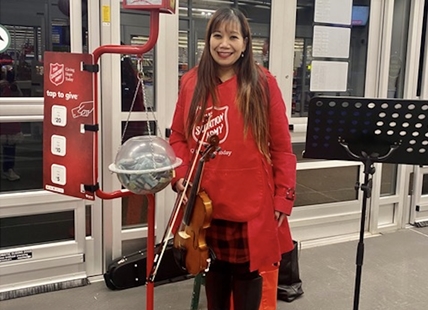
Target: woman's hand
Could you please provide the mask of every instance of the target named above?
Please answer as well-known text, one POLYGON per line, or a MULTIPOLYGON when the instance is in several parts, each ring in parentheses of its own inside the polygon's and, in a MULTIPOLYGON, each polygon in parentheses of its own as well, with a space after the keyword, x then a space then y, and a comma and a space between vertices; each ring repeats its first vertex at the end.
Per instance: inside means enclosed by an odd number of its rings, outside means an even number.
POLYGON ((276 219, 278 223, 278 227, 280 227, 282 224, 286 216, 286 214, 284 213, 279 212, 281 211, 275 211, 275 219, 276 219))
POLYGON ((184 189, 184 178, 181 178, 176 182, 175 187, 177 192, 182 192, 184 189))
POLYGON ((184 189, 185 189, 184 178, 181 178, 176 182, 175 187, 176 190, 179 195, 183 195, 183 204, 186 204, 187 202, 187 198, 185 193, 183 193, 184 189))

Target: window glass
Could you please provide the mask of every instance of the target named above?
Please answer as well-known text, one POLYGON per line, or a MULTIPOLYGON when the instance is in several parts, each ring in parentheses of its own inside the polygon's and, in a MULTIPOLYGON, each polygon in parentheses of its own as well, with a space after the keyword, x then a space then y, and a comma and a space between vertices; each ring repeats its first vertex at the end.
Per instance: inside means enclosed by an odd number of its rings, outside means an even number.
POLYGON ((127 122, 125 121, 123 122, 122 123, 122 137, 123 135, 122 143, 123 143, 130 138, 137 136, 147 135, 156 136, 163 136, 157 132, 158 128, 156 125, 156 121, 131 121, 127 122))
MULTIPOLYGON (((388 82, 387 98, 403 98, 405 69, 407 46, 409 22, 410 10, 410 0, 405 0, 403 1, 394 1, 394 7, 390 58, 388 82)), ((381 196, 392 195, 396 194, 397 170, 397 165, 387 164, 383 164, 382 168, 381 191, 381 196)))
POLYGON ((0 123, 1 161, 1 167, 0 192, 23 191, 21 190, 43 189, 43 143, 42 139, 43 135, 42 131, 43 127, 42 122, 13 122, 11 123, 0 123))
POLYGON ((187 72, 189 68, 189 56, 188 52, 189 48, 189 30, 187 30, 187 28, 183 29, 181 28, 181 24, 180 22, 179 39, 179 78, 181 78, 183 74, 187 72))
MULTIPOLYGON (((154 95, 155 71, 155 47, 140 57, 133 55, 122 55, 121 61, 122 112, 127 113, 128 118, 132 112, 140 112, 145 111, 149 114, 143 113, 143 120, 127 121, 122 121, 122 144, 131 137, 146 135, 157 136, 162 136, 155 121, 147 121, 148 118, 157 119, 152 112, 156 111, 156 100, 154 95)), ((144 45, 148 41, 150 32, 150 15, 145 11, 131 10, 133 11, 122 10, 120 15, 121 25, 121 40, 122 44, 131 45, 144 45)), ((142 195, 134 195, 122 198, 122 229, 128 229, 145 226, 147 225, 147 213, 148 205, 147 198, 142 195)))
MULTIPOLYGON (((236 7, 240 9, 248 19, 252 33, 253 43, 253 50, 255 61, 260 64, 266 67, 269 65, 269 41, 270 27, 271 1, 264 0, 252 1, 212 1, 192 0, 192 6, 190 15, 191 24, 195 26, 193 31, 195 38, 195 53, 190 54, 189 64, 193 65, 197 64, 203 52, 206 27, 209 20, 213 13, 220 7, 236 7), (191 58, 195 55, 194 59, 191 58)), ((188 3, 180 0, 180 12, 186 12, 184 6, 188 3)), ((185 29, 180 27, 180 31, 185 29)))
MULTIPOLYGON (((126 229, 144 226, 147 225, 147 219, 148 201, 146 197, 142 195, 134 195, 122 198, 122 227, 126 229)), ((144 135, 160 136, 156 134, 157 127, 155 121, 131 121, 129 122, 122 122, 122 127, 123 143, 127 140, 132 137, 144 135)))
POLYGON ((298 162, 311 161, 312 159, 303 158, 303 153, 305 149, 305 143, 293 143, 292 148, 293 146, 293 151, 296 156, 298 162))
POLYGON ((152 58, 152 51, 151 55, 145 54, 142 60, 137 58, 136 56, 123 56, 121 60, 121 76, 122 98, 122 111, 124 112, 135 111, 133 112, 142 111, 155 111, 154 88, 154 68, 152 58))
POLYGON ((296 200, 294 204, 295 207, 318 204, 330 203, 355 200, 358 194, 355 189, 355 185, 358 180, 359 170, 359 166, 354 166, 352 167, 326 168, 322 169, 304 170, 297 171, 296 200))
POLYGON ((74 238, 74 211, 65 211, 46 214, 33 215, 13 217, 4 218, 0 218, 0 249, 27 245, 47 243, 56 241, 73 240, 74 238))
MULTIPOLYGON (((421 194, 424 195, 428 195, 428 174, 424 174, 423 177, 422 186, 422 190, 421 194)), ((411 181, 414 177, 414 176, 412 173, 411 177, 411 181)))
POLYGON ((189 16, 189 1, 187 0, 180 0, 176 2, 178 3, 179 1, 179 6, 178 10, 180 18, 181 17, 185 17, 189 16))
POLYGON ((180 0, 179 3, 179 53, 178 51, 179 59, 179 80, 184 73, 188 71, 188 69, 194 66, 194 57, 189 57, 190 54, 194 53, 194 36, 189 35, 193 32, 194 24, 193 19, 191 16, 192 9, 189 5, 193 4, 187 0, 180 0))
POLYGON ((364 97, 365 72, 367 53, 368 30, 369 24, 368 16, 369 12, 370 0, 353 0, 352 15, 349 55, 347 59, 338 59, 331 57, 316 58, 316 60, 337 61, 347 61, 349 64, 346 91, 342 92, 311 92, 310 85, 312 69, 313 51, 312 47, 313 43, 314 9, 315 0, 297 0, 297 7, 294 62, 293 82, 292 111, 292 117, 307 117, 309 100, 313 97, 322 95, 327 96, 353 96, 364 97))
MULTIPOLYGON (((6 29, 10 38, 10 44, 8 48, 0 54, 0 66, 8 65, 12 67, 15 73, 16 81, 25 97, 43 97, 43 55, 45 51, 70 52, 70 37, 69 0, 49 1, 51 0, 16 0, 12 1, 0 0, 0 25, 6 29)), ((82 0, 82 33, 86 34, 87 30, 87 0, 82 0)), ((83 38, 83 50, 87 52, 86 35, 83 38)))
POLYGON ((127 229, 135 228, 137 227, 146 226, 148 221, 147 215, 148 209, 148 201, 146 196, 142 195, 131 195, 133 196, 123 197, 122 200, 122 228, 127 229))
MULTIPOLYGON (((358 180, 359 170, 359 166, 355 166, 351 167, 345 167, 303 170, 297 170, 296 200, 294 206, 301 206, 336 202, 353 200, 357 199, 358 194, 355 189, 355 185, 358 180)), ((318 161, 320 160, 308 159, 302 157, 305 147, 305 143, 293 143, 293 151, 296 156, 298 162, 318 161)))
POLYGON ((257 0, 259 1, 237 1, 238 8, 243 11, 249 22, 251 28, 253 41, 253 51, 254 57, 256 62, 265 67, 268 67, 269 63, 269 38, 270 34, 271 12, 271 1, 257 0))
MULTIPOLYGON (((154 93, 154 65, 155 61, 154 56, 154 48, 149 51, 140 57, 136 55, 123 55, 121 61, 121 77, 122 99, 122 111, 127 112, 132 111, 136 112, 148 110, 153 112, 156 108, 154 93)), ((149 38, 150 15, 145 11, 140 11, 134 10, 130 12, 123 9, 121 13, 121 43, 127 45, 145 45, 149 38)))
POLYGON ((422 95, 421 94, 423 78, 423 71, 424 65, 423 67, 424 59, 428 51, 426 48, 427 39, 428 19, 428 1, 425 1, 422 32, 421 35, 421 48, 419 64, 418 79, 417 97, 418 96, 422 95))
POLYGON ((403 98, 405 66, 406 60, 407 45, 410 10, 410 0, 405 0, 403 1, 394 1, 394 7, 391 46, 390 60, 388 82, 388 92, 387 94, 388 98, 403 98))
POLYGON ((396 194, 396 187, 397 179, 398 165, 392 164, 384 164, 382 165, 381 186, 381 196, 394 195, 396 194))
POLYGON ((92 224, 91 226, 92 220, 92 205, 86 205, 85 208, 85 226, 86 236, 91 236, 92 234, 92 224))

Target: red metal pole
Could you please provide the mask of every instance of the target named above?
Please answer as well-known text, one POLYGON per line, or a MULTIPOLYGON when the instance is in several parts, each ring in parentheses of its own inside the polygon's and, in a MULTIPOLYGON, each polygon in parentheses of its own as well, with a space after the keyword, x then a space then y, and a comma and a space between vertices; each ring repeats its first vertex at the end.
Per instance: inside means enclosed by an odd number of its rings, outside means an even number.
MULTIPOLYGON (((151 263, 148 262, 154 262, 154 250, 155 244, 154 240, 155 232, 155 204, 154 195, 147 195, 148 203, 148 229, 147 250, 147 254, 146 273, 147 277, 151 271, 151 263)), ((154 310, 154 282, 150 281, 146 281, 146 310, 154 310)))
POLYGON ((94 62, 97 63, 101 55, 105 53, 122 54, 130 54, 141 55, 149 51, 154 47, 156 43, 158 38, 159 28, 159 18, 160 10, 151 10, 150 15, 150 32, 148 40, 145 44, 140 46, 126 45, 106 45, 98 47, 93 53, 94 57, 94 62))
MULTIPOLYGON (((148 40, 145 44, 140 46, 120 45, 106 45, 98 47, 93 53, 94 59, 94 64, 97 64, 101 55, 105 53, 122 54, 129 54, 142 55, 152 49, 155 45, 157 41, 159 32, 159 18, 160 10, 151 10, 150 15, 150 32, 148 40)), ((132 195, 133 193, 128 190, 120 190, 110 193, 104 192, 99 188, 95 193, 100 199, 113 199, 132 195)), ((94 79, 94 117, 97 122, 98 120, 98 74, 95 74, 94 79)), ((94 156, 95 160, 94 167, 95 173, 94 177, 97 182, 98 178, 98 132, 96 132, 94 142, 95 147, 94 150, 94 156)))
MULTIPOLYGON (((101 46, 96 49, 93 54, 94 58, 94 64, 98 63, 100 56, 105 53, 122 54, 129 54, 142 55, 152 49, 157 42, 159 30, 159 10, 151 10, 150 15, 150 32, 148 41, 143 46, 109 45, 101 46)), ((155 202, 153 194, 146 195, 148 202, 148 229, 147 252, 147 262, 154 260, 154 248, 155 244, 154 240, 155 236, 155 202)), ((128 190, 120 190, 108 193, 98 189, 95 193, 100 199, 113 199, 133 195, 133 193, 128 190)), ((154 310, 154 282, 147 282, 146 293, 146 310, 154 310)), ((94 117, 98 122, 98 74, 96 74, 94 78, 94 117)), ((96 132, 94 142, 95 148, 94 153, 95 161, 94 165, 95 171, 95 180, 98 180, 98 134, 96 132)), ((151 271, 151 265, 147 263, 146 266, 146 274, 148 275, 151 271)))

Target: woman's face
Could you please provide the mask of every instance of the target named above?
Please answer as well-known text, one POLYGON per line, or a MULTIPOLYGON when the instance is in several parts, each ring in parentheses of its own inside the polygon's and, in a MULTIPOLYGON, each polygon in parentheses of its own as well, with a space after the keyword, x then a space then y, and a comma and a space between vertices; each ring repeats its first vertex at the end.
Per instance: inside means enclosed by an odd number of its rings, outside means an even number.
POLYGON ((247 38, 243 38, 243 37, 239 23, 227 23, 229 24, 222 23, 218 29, 214 29, 210 37, 210 53, 211 55, 222 71, 227 70, 233 70, 233 66, 237 60, 241 57, 241 55, 246 49, 247 38))

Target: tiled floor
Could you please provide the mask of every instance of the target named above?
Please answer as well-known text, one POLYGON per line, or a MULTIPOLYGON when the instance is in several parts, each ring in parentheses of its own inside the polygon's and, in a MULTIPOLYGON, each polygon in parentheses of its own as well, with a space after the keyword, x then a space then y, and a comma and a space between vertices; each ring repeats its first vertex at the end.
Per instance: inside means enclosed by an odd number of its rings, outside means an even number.
MULTIPOLYGON (((358 310, 379 310, 428 309, 428 227, 423 228, 411 228, 364 240, 365 250, 358 310)), ((300 271, 305 295, 291 303, 278 302, 278 310, 338 310, 353 309, 355 283, 355 259, 358 240, 336 244, 302 249, 300 255, 300 271)), ((95 282, 88 286, 8 300, 0 302, 0 310, 123 310, 146 309, 145 294, 145 286, 121 291, 112 291, 106 288, 103 282, 95 282)), ((155 290, 155 309, 169 309, 182 310, 189 309, 193 287, 193 279, 185 281, 157 286, 155 290)), ((207 309, 203 290, 201 291, 200 309, 207 309)))

